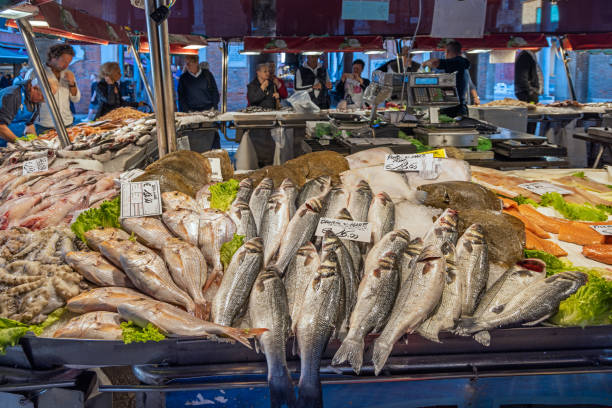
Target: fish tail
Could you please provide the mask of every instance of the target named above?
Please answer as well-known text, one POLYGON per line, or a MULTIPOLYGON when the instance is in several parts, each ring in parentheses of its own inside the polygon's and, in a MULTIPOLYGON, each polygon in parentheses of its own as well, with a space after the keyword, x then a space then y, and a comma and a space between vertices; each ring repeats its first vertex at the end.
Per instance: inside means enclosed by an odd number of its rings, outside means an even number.
POLYGON ((356 374, 358 375, 363 364, 363 352, 365 344, 363 338, 360 337, 356 339, 347 337, 340 346, 333 358, 332 365, 338 365, 346 361, 348 361, 356 374))
POLYGON ((296 407, 296 402, 294 386, 287 368, 285 367, 281 375, 271 375, 268 379, 270 391, 270 408, 281 408, 284 404, 290 408, 296 407))
POLYGON ((298 386, 298 398, 296 406, 298 408, 323 408, 322 393, 320 381, 318 376, 307 380, 303 375, 298 386))
POLYGON ((378 375, 384 366, 392 350, 392 346, 383 343, 377 340, 374 344, 373 354, 372 357, 372 361, 374 365, 375 371, 375 375, 378 375))
POLYGON ((459 321, 454 331, 455 334, 462 336, 468 336, 473 333, 477 332, 481 330, 478 326, 477 319, 473 317, 462 317, 459 321))

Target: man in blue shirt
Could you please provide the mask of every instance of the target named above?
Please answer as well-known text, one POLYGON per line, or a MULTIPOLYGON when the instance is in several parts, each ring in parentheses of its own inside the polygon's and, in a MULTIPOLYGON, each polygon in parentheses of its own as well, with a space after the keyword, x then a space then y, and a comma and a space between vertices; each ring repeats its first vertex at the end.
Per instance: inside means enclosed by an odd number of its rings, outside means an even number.
POLYGON ((0 91, 0 146, 5 146, 7 142, 13 142, 18 138, 9 127, 23 106, 29 111, 33 113, 27 125, 26 130, 29 133, 34 133, 32 124, 39 112, 39 105, 44 100, 43 95, 37 83, 32 81, 27 81, 20 85, 10 86, 5 88, 0 91))

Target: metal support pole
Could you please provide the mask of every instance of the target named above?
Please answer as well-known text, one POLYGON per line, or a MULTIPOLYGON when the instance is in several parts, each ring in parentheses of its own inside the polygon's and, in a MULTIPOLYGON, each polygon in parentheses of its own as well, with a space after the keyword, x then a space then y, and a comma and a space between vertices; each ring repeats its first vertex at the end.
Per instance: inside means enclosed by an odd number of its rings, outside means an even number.
MULTIPOLYGON (((167 19, 159 25, 158 35, 159 53, 161 67, 164 104, 164 111, 157 111, 158 115, 162 114, 165 115, 166 135, 167 141, 168 153, 177 152, 177 145, 175 123, 175 108, 173 78, 171 70, 168 26, 167 19)), ((156 6, 168 5, 168 0, 156 0, 156 6)))
POLYGON ((570 71, 569 64, 569 57, 566 51, 563 46, 562 40, 560 37, 558 38, 560 53, 561 51, 561 58, 562 58, 566 74, 571 97, 573 101, 577 100, 574 86, 570 71))
POLYGON ((159 39, 159 31, 156 22, 151 19, 150 14, 156 9, 155 0, 145 0, 145 8, 146 18, 151 67, 155 97, 156 126, 159 156, 161 158, 168 153, 166 130, 166 118, 164 114, 164 102, 162 82, 162 73, 158 37, 159 39))
POLYGON ((26 48, 40 83, 56 129, 62 149, 71 145, 71 143, 56 100, 51 89, 46 72, 35 44, 32 28, 29 22, 24 18, 16 20, 23 38, 26 48))
POLYGON ((134 57, 137 67, 140 76, 151 106, 155 110, 155 100, 153 94, 151 90, 150 85, 139 54, 132 42, 130 40, 130 49, 134 57))
POLYGON ((223 113, 227 112, 227 100, 228 78, 228 68, 229 46, 227 40, 223 40, 222 43, 222 103, 221 112, 223 113))

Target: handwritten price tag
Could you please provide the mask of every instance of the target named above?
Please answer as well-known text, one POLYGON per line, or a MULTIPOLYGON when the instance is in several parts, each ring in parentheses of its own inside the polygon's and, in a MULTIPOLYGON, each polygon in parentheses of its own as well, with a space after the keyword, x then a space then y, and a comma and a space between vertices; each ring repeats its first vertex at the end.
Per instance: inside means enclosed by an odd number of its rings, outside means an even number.
POLYGON ((162 206, 159 181, 153 180, 154 181, 130 182, 121 183, 121 218, 140 217, 162 215, 162 206))
POLYGON ((430 161, 433 157, 433 154, 390 154, 385 157, 384 169, 388 171, 418 172, 423 170, 425 161, 429 158, 430 161))
POLYGON ((315 234, 317 236, 324 236, 327 231, 331 231, 339 238, 362 242, 371 242, 372 225, 367 222, 363 222, 343 220, 327 218, 321 218, 317 227, 315 234))
POLYGON ((223 178, 221 170, 221 163, 219 158, 208 158, 209 161, 211 166, 211 180, 217 182, 222 182, 223 178))
POLYGON ((572 192, 547 182, 535 182, 531 183, 519 184, 518 186, 522 188, 526 189, 536 194, 541 195, 548 193, 554 192, 558 193, 562 195, 571 194, 572 192))
POLYGON ((48 171, 48 159, 46 155, 43 157, 23 162, 23 168, 22 175, 25 175, 37 172, 48 171))
POLYGON ((608 236, 612 236, 612 225, 591 225, 590 227, 597 232, 602 235, 608 236))

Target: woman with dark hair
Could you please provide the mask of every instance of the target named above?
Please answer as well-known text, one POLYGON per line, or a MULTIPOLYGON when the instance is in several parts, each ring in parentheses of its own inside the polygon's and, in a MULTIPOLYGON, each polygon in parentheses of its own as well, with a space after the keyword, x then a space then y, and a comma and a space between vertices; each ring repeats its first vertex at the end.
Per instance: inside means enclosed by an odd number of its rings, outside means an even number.
POLYGON ((364 71, 365 65, 364 61, 360 59, 356 59, 352 65, 352 73, 344 73, 336 85, 336 95, 341 100, 346 100, 347 106, 361 108, 363 103, 363 93, 369 84, 371 82, 366 78, 362 78, 361 74, 364 71))
POLYGON ((98 119, 113 110, 120 107, 127 106, 136 108, 144 105, 144 102, 128 102, 124 100, 121 95, 120 88, 121 71, 118 63, 114 62, 106 62, 100 67, 99 78, 96 89, 96 96, 98 105, 95 119, 98 119))

